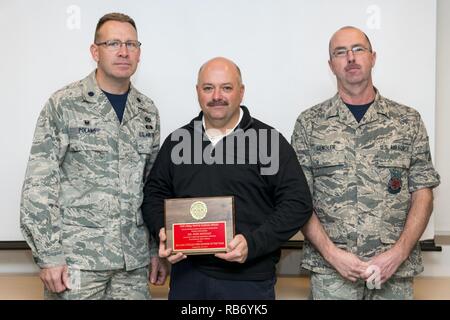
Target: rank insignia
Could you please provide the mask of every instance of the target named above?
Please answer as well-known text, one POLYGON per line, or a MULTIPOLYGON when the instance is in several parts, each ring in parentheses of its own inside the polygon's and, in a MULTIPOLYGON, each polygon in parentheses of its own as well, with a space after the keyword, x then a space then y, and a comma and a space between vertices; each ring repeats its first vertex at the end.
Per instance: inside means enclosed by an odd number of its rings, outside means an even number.
POLYGON ((389 181, 388 184, 388 189, 389 193, 394 194, 396 194, 400 192, 402 187, 401 172, 398 170, 394 169, 390 169, 391 176, 389 181))

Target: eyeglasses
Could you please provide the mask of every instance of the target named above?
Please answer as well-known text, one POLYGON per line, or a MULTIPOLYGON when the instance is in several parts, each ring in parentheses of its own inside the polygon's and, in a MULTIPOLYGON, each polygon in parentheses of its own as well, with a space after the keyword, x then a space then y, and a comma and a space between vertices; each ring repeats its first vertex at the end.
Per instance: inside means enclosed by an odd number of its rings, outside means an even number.
POLYGON ((332 54, 333 56, 337 58, 341 58, 346 57, 348 52, 351 51, 355 55, 360 55, 366 52, 372 52, 372 50, 368 48, 359 45, 355 45, 357 46, 353 46, 351 49, 343 48, 339 48, 335 50, 332 54))
POLYGON ((119 40, 108 40, 103 42, 98 43, 94 43, 97 45, 105 45, 108 50, 111 51, 118 51, 122 46, 124 43, 128 51, 135 51, 140 48, 141 44, 142 43, 136 40, 130 40, 123 42, 119 40))

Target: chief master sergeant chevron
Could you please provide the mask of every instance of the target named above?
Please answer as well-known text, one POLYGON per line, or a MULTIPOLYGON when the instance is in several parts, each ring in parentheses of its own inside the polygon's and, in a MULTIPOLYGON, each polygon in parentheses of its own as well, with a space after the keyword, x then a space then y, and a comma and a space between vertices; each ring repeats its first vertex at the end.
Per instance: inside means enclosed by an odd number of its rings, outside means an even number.
POLYGON ((150 299, 148 284, 149 270, 148 265, 151 260, 150 282, 163 285, 167 272, 166 266, 158 259, 155 244, 150 252, 148 231, 144 225, 140 208, 143 197, 143 187, 159 148, 160 131, 158 111, 151 100, 139 92, 131 85, 130 78, 136 71, 140 56, 140 49, 135 22, 125 14, 111 13, 102 17, 97 24, 94 43, 91 47, 91 55, 97 63, 97 69, 84 79, 69 85, 51 96, 38 118, 22 192, 21 207, 21 229, 36 262, 41 269, 40 276, 45 285, 45 298, 50 299, 150 299))
POLYGON ((384 98, 372 83, 371 71, 375 64, 376 55, 367 36, 360 30, 353 27, 344 27, 335 33, 329 43, 330 67, 337 79, 338 93, 332 98, 303 112, 298 118, 292 138, 292 143, 311 189, 315 213, 302 230, 306 238, 303 266, 312 271, 311 281, 312 299, 413 299, 413 277, 423 270, 418 241, 426 226, 432 210, 433 195, 431 190, 439 184, 439 176, 432 165, 427 134, 419 113, 411 108, 384 98), (367 287, 365 281, 371 283, 367 287))

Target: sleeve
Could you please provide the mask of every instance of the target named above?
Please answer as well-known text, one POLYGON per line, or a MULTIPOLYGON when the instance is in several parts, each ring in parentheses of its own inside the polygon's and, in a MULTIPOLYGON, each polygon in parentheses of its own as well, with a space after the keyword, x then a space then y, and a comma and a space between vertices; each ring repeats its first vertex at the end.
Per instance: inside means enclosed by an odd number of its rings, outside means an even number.
POLYGON ((301 166, 309 187, 311 195, 313 194, 313 175, 311 163, 309 139, 308 138, 305 127, 302 123, 301 115, 297 120, 295 126, 291 139, 291 144, 296 154, 298 161, 301 166))
POLYGON ((171 169, 170 148, 169 142, 170 136, 169 136, 164 143, 159 152, 153 165, 149 178, 144 187, 144 197, 142 205, 142 212, 144 221, 153 238, 156 239, 156 243, 159 243, 159 231, 164 225, 164 200, 173 197, 172 176, 171 169))
POLYGON ((408 178, 409 192, 413 192, 423 188, 433 188, 438 186, 440 182, 440 178, 439 175, 433 166, 429 144, 429 139, 423 122, 419 114, 417 117, 415 132, 416 132, 413 142, 409 174, 408 178))
POLYGON ((34 259, 40 268, 61 265, 66 263, 62 249, 60 237, 61 229, 61 218, 59 202, 60 178, 59 168, 68 146, 68 134, 62 118, 56 111, 54 100, 51 98, 44 107, 38 119, 35 131, 21 196, 20 215, 20 222, 21 230, 28 244, 31 248, 34 259))
POLYGON ((149 242, 150 240, 149 244, 150 252, 150 257, 154 257, 159 255, 159 243, 158 239, 157 239, 151 234, 150 233, 149 242))
POLYGON ((279 134, 279 169, 277 173, 267 177, 273 193, 274 205, 274 211, 262 225, 252 232, 244 232, 243 234, 247 241, 248 247, 248 261, 267 254, 276 250, 293 236, 309 219, 312 213, 312 202, 308 186, 304 175, 295 155, 294 151, 287 141, 279 134))

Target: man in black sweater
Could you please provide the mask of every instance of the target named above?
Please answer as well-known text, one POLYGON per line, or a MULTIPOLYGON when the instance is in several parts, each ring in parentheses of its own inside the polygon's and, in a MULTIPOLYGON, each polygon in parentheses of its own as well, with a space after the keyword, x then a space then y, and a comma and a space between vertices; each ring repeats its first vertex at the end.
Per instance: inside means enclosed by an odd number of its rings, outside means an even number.
POLYGON ((199 70, 197 87, 198 99, 202 112, 187 125, 173 132, 164 142, 156 160, 145 188, 142 209, 144 219, 151 233, 160 239, 160 257, 166 257, 172 265, 169 299, 275 299, 275 267, 280 258, 280 246, 294 235, 311 218, 312 204, 308 186, 293 149, 283 136, 271 127, 251 117, 247 108, 241 105, 244 89, 239 68, 230 60, 223 58, 214 58, 203 65, 199 70), (164 200, 171 198, 208 197, 211 196, 234 196, 235 208, 235 236, 228 244, 227 252, 207 255, 186 255, 180 252, 173 254, 171 249, 166 247, 166 235, 164 227, 164 200))

